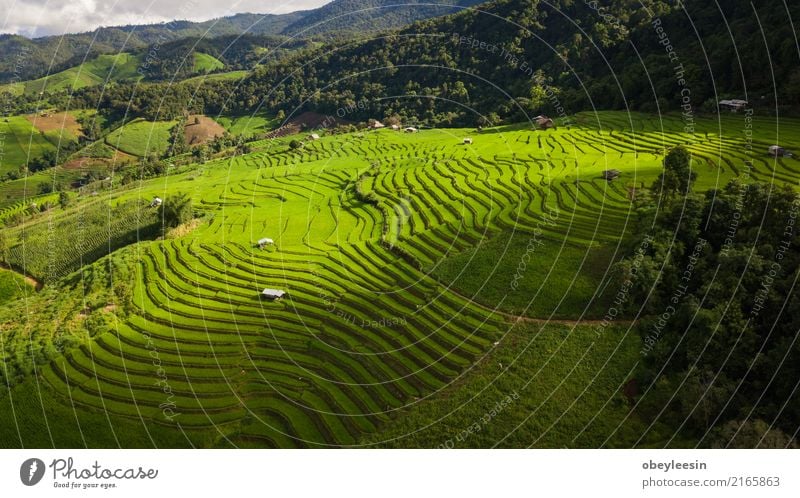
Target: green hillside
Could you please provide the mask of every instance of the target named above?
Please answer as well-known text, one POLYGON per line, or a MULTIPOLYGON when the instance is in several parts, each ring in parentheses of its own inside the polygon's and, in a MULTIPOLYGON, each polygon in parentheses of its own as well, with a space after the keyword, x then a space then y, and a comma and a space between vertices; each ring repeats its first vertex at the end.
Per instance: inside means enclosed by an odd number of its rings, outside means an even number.
POLYGON ((121 53, 113 55, 100 55, 77 66, 37 79, 18 84, 0 86, 0 92, 5 91, 15 94, 35 95, 66 90, 72 90, 122 81, 139 79, 137 69, 140 63, 140 57, 127 53, 121 53))
POLYGON ((253 115, 216 116, 215 120, 221 125, 230 133, 235 135, 250 136, 259 133, 265 133, 281 124, 274 118, 269 116, 264 113, 258 113, 253 115))
MULTIPOLYGON (((304 45, 309 37, 324 35, 328 37, 357 34, 400 27, 413 21, 458 11, 453 5, 467 6, 477 4, 480 0, 437 0, 438 7, 426 2, 408 1, 400 6, 393 0, 334 0, 318 8, 280 14, 241 13, 200 22, 178 20, 167 23, 100 27, 94 32, 72 34, 68 33, 31 39, 15 35, 0 35, 0 83, 18 79, 31 80, 44 76, 50 66, 64 70, 64 65, 88 55, 90 59, 98 54, 114 54, 124 51, 146 54, 155 46, 161 58, 164 51, 169 51, 169 45, 192 38, 192 46, 199 41, 204 47, 215 46, 214 57, 223 59, 219 52, 229 52, 224 56, 232 62, 247 59, 235 46, 241 42, 245 45, 249 44, 248 39, 259 38, 257 45, 270 46, 280 45, 291 49, 295 42, 304 45), (19 53, 25 53, 26 64, 17 64, 19 53)), ((191 52, 183 51, 183 57, 191 52)))
POLYGON ((249 74, 249 71, 242 70, 238 71, 230 71, 219 73, 201 75, 192 77, 185 80, 183 82, 188 84, 193 83, 199 84, 200 83, 215 81, 236 80, 240 80, 249 74))
POLYGON ((195 52, 193 55, 194 57, 194 64, 193 69, 195 73, 205 73, 224 68, 224 63, 212 56, 204 53, 195 52))
MULTIPOLYGON (((465 9, 456 14, 425 20, 383 36, 336 40, 311 53, 302 51, 255 71, 245 84, 230 87, 235 94, 232 100, 243 105, 233 111, 248 112, 253 97, 264 98, 266 107, 291 113, 296 107, 332 115, 356 101, 360 105, 347 116, 351 121, 395 115, 436 126, 475 125, 481 118, 494 122, 519 123, 539 114, 572 114, 582 110, 599 109, 635 110, 656 113, 681 110, 682 92, 691 88, 691 113, 716 112, 719 99, 749 98, 754 106, 766 112, 782 109, 796 114, 800 100, 800 66, 797 52, 788 40, 795 40, 795 32, 787 18, 800 18, 800 4, 794 2, 779 10, 769 1, 726 0, 720 3, 693 2, 679 3, 650 0, 635 4, 623 1, 609 2, 601 10, 592 2, 519 0, 486 2, 480 9, 465 9), (763 33, 764 37, 731 38, 726 26, 738 33, 763 33), (773 71, 756 70, 767 60, 773 71), (680 54, 680 67, 674 63, 675 54, 680 54)), ((344 14, 340 21, 346 24, 351 16, 344 14)))
MULTIPOLYGON (((484 130, 447 128, 408 133, 387 130, 331 135, 290 148, 294 136, 251 143, 252 152, 83 199, 6 232, 10 254, 18 254, 25 238, 86 240, 84 269, 54 281, 24 304, 42 310, 35 315, 22 314, 20 301, 0 308, 8 363, 3 383, 16 384, 7 400, 22 398, 14 413, 23 421, 36 410, 56 414, 74 404, 78 424, 93 424, 104 413, 128 433, 128 445, 312 447, 389 443, 409 426, 433 423, 466 393, 448 397, 455 378, 476 387, 486 383, 485 369, 465 374, 476 363, 491 365, 515 358, 541 321, 562 309, 570 325, 580 325, 579 312, 609 280, 594 255, 611 260, 633 234, 632 193, 657 179, 665 149, 682 144, 694 154, 700 192, 737 178, 796 186, 800 176, 795 158, 770 159, 765 153, 776 127, 770 117, 753 120, 753 151, 742 133, 742 116, 697 120, 697 134, 686 134, 681 117, 607 112, 576 115, 571 125, 540 132, 521 125, 484 130), (146 230, 159 211, 148 203, 158 195, 168 208, 180 192, 190 197, 197 220, 157 235, 146 230), (523 271, 524 287, 515 286, 514 259, 525 252, 507 235, 512 232, 545 243, 541 261, 523 271), (94 249, 105 233, 129 234, 136 242, 105 257, 94 249), (67 220, 88 212, 89 205, 110 214, 89 217, 84 226, 67 220), (285 298, 273 301, 258 297, 264 288, 287 291, 285 298), (20 394, 34 382, 40 386, 40 400, 20 394), (609 167, 621 170, 620 178, 608 182, 600 174, 609 167), (513 245, 500 271, 494 267, 507 244, 513 245), (36 330, 31 354, 17 354, 32 345, 26 330, 36 330), (274 238, 275 245, 255 247, 262 237, 274 238), (745 162, 753 160, 747 179, 742 176, 745 162), (538 319, 529 325, 517 313, 538 319), (541 300, 535 288, 547 287, 541 300), (563 260, 552 251, 568 251, 563 260)), ((639 340, 620 325, 607 328, 599 342, 590 322, 573 330, 554 323, 535 339, 515 375, 526 377, 540 371, 539 393, 502 416, 515 423, 539 401, 544 405, 509 447, 534 438, 542 446, 592 446, 612 435, 609 445, 631 445, 631 434, 614 430, 629 412, 619 394, 635 367, 639 340), (565 362, 554 370, 549 361, 565 362), (574 440, 578 426, 587 429, 574 440), (591 417, 602 409, 603 420, 591 417)), ((74 259, 71 242, 56 252, 42 241, 43 255, 18 257, 17 262, 39 261, 33 271, 67 267, 74 259)), ((144 152, 152 123, 139 122, 124 126, 118 136, 130 151, 144 152)), ((44 435, 26 431, 21 441, 8 429, 0 441, 5 446, 49 444, 44 435)), ((800 143, 800 120, 781 120, 781 136, 788 146, 800 143)), ((84 441, 93 446, 117 445, 106 423, 84 441)), ((481 416, 490 396, 478 400, 452 423, 481 416)), ((76 417, 54 418, 56 435, 76 425, 76 417)), ((438 446, 452 425, 438 427, 426 445, 438 446)), ((10 418, 8 400, 0 412, 10 418)), ((521 394, 532 388, 517 384, 521 394)))
MULTIPOLYGON (((599 325, 568 325, 542 322, 519 323, 510 328, 488 358, 481 362, 459 382, 447 387, 424 402, 408 408, 403 417, 397 417, 381 432, 365 439, 365 445, 394 448, 575 448, 632 447, 646 425, 636 417, 628 417, 629 407, 621 391, 629 369, 637 360, 640 338, 626 331, 627 325, 613 325, 598 337, 599 325)), ((657 432, 647 443, 660 443, 657 432)))
POLYGON ((24 116, 11 116, 0 119, 0 176, 12 171, 17 171, 20 167, 26 165, 29 160, 40 156, 46 151, 55 152, 56 148, 43 133, 36 129, 28 118, 24 116))
POLYGON ((169 145, 170 129, 177 123, 173 121, 154 122, 142 120, 135 120, 113 131, 105 138, 105 142, 109 145, 126 153, 142 157, 152 154, 160 156, 166 151, 169 145))

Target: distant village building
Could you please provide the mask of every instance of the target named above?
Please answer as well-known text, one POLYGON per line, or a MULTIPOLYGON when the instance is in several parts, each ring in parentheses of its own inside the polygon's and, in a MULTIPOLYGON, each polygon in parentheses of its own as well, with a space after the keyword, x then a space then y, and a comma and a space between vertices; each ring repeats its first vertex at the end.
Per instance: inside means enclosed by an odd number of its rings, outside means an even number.
POLYGON ((746 108, 748 104, 747 100, 735 99, 725 99, 719 101, 719 105, 720 109, 724 109, 733 112, 738 112, 738 111, 746 108))
POLYGON ((768 147, 768 154, 774 157, 782 157, 788 155, 786 150, 782 147, 777 145, 772 145, 768 147))
POLYGON ((616 169, 608 169, 610 170, 606 170, 602 171, 602 175, 604 179, 609 180, 613 180, 619 177, 620 175, 620 171, 616 169))
POLYGON ((269 245, 273 245, 274 244, 274 240, 270 238, 262 238, 258 240, 257 245, 258 247, 263 248, 269 245))
POLYGON ((311 133, 308 138, 311 140, 316 140, 320 139, 320 135, 315 133, 311 133))
POLYGON ((396 124, 392 124, 390 127, 391 129, 396 131, 400 129, 400 126, 396 124))
POLYGON ((472 144, 473 142, 472 138, 468 137, 467 137, 463 139, 463 144, 472 144))
POLYGON ((554 121, 550 118, 544 115, 539 115, 534 118, 534 121, 539 129, 548 129, 554 127, 554 121))
POLYGON ((414 127, 407 127, 403 130, 407 133, 414 133, 418 132, 418 129, 414 127))
POLYGON ((155 197, 152 201, 151 200, 150 207, 157 207, 161 205, 163 201, 162 200, 160 197, 155 197))
POLYGON ((265 288, 261 293, 262 297, 273 300, 281 299, 286 293, 286 292, 282 290, 272 289, 265 288))
POLYGON ((373 129, 378 129, 383 128, 386 126, 384 124, 377 120, 370 120, 369 127, 373 129))

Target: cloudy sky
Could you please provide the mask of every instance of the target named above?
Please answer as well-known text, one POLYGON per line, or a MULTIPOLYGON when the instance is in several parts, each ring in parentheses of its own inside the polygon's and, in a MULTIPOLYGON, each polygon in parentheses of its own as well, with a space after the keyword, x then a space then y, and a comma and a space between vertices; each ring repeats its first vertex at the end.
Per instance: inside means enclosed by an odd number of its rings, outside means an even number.
POLYGON ((32 37, 86 31, 102 26, 154 23, 176 19, 205 20, 241 12, 264 13, 283 13, 317 7, 331 0, 0 0, 0 33, 14 33, 32 37))

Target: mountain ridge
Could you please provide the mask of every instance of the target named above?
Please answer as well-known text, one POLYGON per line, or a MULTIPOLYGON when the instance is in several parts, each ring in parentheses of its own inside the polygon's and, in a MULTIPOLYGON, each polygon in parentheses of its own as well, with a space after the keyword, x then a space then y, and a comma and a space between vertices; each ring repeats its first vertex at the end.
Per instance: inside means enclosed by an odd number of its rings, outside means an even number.
POLYGON ((153 46, 188 38, 214 38, 243 35, 297 37, 323 37, 396 28, 419 20, 451 13, 456 9, 477 4, 483 0, 375 0, 335 0, 318 8, 283 14, 258 14, 245 12, 198 22, 185 20, 139 25, 103 26, 91 31, 31 38, 15 34, 0 34, 0 83, 34 79, 75 66, 81 61, 102 54, 141 51, 153 46))

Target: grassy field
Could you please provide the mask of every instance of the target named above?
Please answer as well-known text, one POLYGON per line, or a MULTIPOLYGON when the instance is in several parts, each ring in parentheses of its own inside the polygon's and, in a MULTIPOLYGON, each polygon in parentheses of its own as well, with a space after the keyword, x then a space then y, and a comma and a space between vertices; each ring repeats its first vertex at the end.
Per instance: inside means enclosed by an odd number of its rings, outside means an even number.
POLYGON ((195 52, 193 60, 193 72, 198 73, 205 73, 224 68, 224 64, 223 62, 208 54, 195 52))
MULTIPOLYGON (((491 130, 443 129, 407 134, 386 130, 326 136, 292 151, 289 137, 254 142, 252 154, 210 161, 186 172, 142 182, 131 188, 77 200, 73 207, 30 221, 24 232, 34 234, 38 223, 50 241, 72 237, 67 219, 94 203, 124 205, 182 192, 188 195, 200 220, 180 237, 134 243, 47 286, 25 304, 41 311, 17 324, 20 303, 0 307, 0 324, 14 383, 27 387, 38 381, 39 402, 56 414, 60 404, 79 406, 78 421, 88 426, 103 416, 135 424, 134 435, 156 424, 169 430, 151 432, 153 445, 297 447, 352 446, 367 443, 441 445, 514 390, 521 396, 481 434, 464 440, 466 446, 624 446, 638 430, 635 420, 619 426, 628 409, 619 392, 635 367, 637 344, 621 323, 599 331, 591 322, 577 327, 519 322, 494 308, 541 318, 577 319, 588 305, 587 317, 600 313, 603 303, 589 304, 620 244, 631 234, 631 190, 651 184, 659 173, 665 148, 685 143, 694 154, 699 190, 722 185, 743 173, 746 159, 754 160, 748 179, 795 185, 800 177, 800 162, 765 156, 776 126, 767 119, 755 119, 750 153, 741 115, 698 121, 696 135, 685 134, 680 118, 602 113, 578 115, 573 125, 543 132, 516 125, 491 130), (513 293, 507 291, 532 239, 537 241, 513 293), (263 288, 286 290, 287 296, 275 302, 258 297, 263 288), (608 167, 622 170, 620 179, 607 183, 600 175, 608 167), (489 384, 485 392, 459 411, 459 403, 489 384), (36 330, 34 346, 22 348, 29 330, 36 330), (254 243, 265 236, 276 243, 261 250, 254 243), (411 436, 411 425, 430 431, 411 436)), ((116 136, 130 137, 128 149, 143 153, 152 123, 140 122, 116 136)), ((800 144, 800 121, 781 122, 781 136, 790 150, 800 144)), ((24 397, 17 413, 0 412, 7 421, 41 412, 34 399, 24 397)), ((70 259, 45 244, 51 267, 70 259)), ((92 445, 115 446, 111 431, 101 431, 92 445)), ((20 445, 8 435, 2 445, 20 445)))
MULTIPOLYGON (((58 193, 51 193, 40 195, 32 195, 28 197, 0 209, 0 222, 6 222, 11 218, 16 218, 33 214, 38 211, 38 207, 45 204, 56 204, 58 201, 58 193)), ((6 240, 7 242, 10 230, 5 230, 6 240)))
POLYGON ((13 116, 0 119, 0 175, 17 170, 31 159, 40 156, 46 151, 55 151, 55 147, 42 132, 35 128, 29 119, 24 116, 13 116))
POLYGON ((500 232, 485 240, 478 246, 459 253, 446 255, 428 269, 441 281, 450 283, 457 289, 474 300, 512 314, 536 317, 571 318, 602 318, 607 309, 610 295, 607 284, 613 276, 608 269, 621 254, 615 254, 616 246, 610 244, 599 247, 591 246, 576 246, 560 241, 538 237, 531 232, 500 232))
POLYGON ((142 157, 152 154, 160 156, 166 151, 169 145, 170 129, 177 123, 173 121, 164 121, 152 122, 139 119, 126 124, 113 131, 106 137, 105 143, 128 154, 142 157))
POLYGON ((244 70, 238 70, 236 71, 232 71, 209 74, 205 74, 192 77, 182 81, 183 84, 196 84, 208 81, 231 80, 235 80, 242 79, 250 73, 250 71, 244 70))
MULTIPOLYGON (((606 446, 632 447, 647 425, 633 416, 623 423, 630 411, 630 404, 622 392, 639 358, 640 338, 626 326, 616 325, 603 329, 596 325, 565 326, 557 324, 522 323, 509 329, 490 354, 453 383, 425 400, 413 404, 386 426, 384 430, 365 439, 364 444, 383 447, 470 448, 500 447, 504 448, 545 447, 598 448, 606 446)), ((644 444, 656 444, 658 435, 653 434, 654 440, 644 444)))
POLYGON ((0 447, 7 448, 84 448, 151 448, 155 446, 170 448, 188 446, 193 440, 202 442, 204 436, 212 439, 213 435, 196 434, 191 429, 185 430, 189 437, 171 427, 166 427, 152 421, 137 421, 116 417, 85 409, 77 404, 63 403, 60 398, 56 398, 34 377, 26 382, 0 394, 0 414, 35 414, 35 416, 20 416, 7 418, 8 423, 0 424, 0 447))
POLYGON ((55 112, 47 112, 25 116, 41 134, 42 133, 52 144, 57 145, 77 141, 83 134, 82 128, 78 120, 81 118, 93 117, 97 114, 95 110, 76 110, 78 111, 55 112))
POLYGON ((276 127, 280 124, 274 117, 271 117, 264 113, 259 113, 254 115, 232 116, 217 116, 213 118, 230 133, 233 135, 248 136, 265 133, 276 127))

